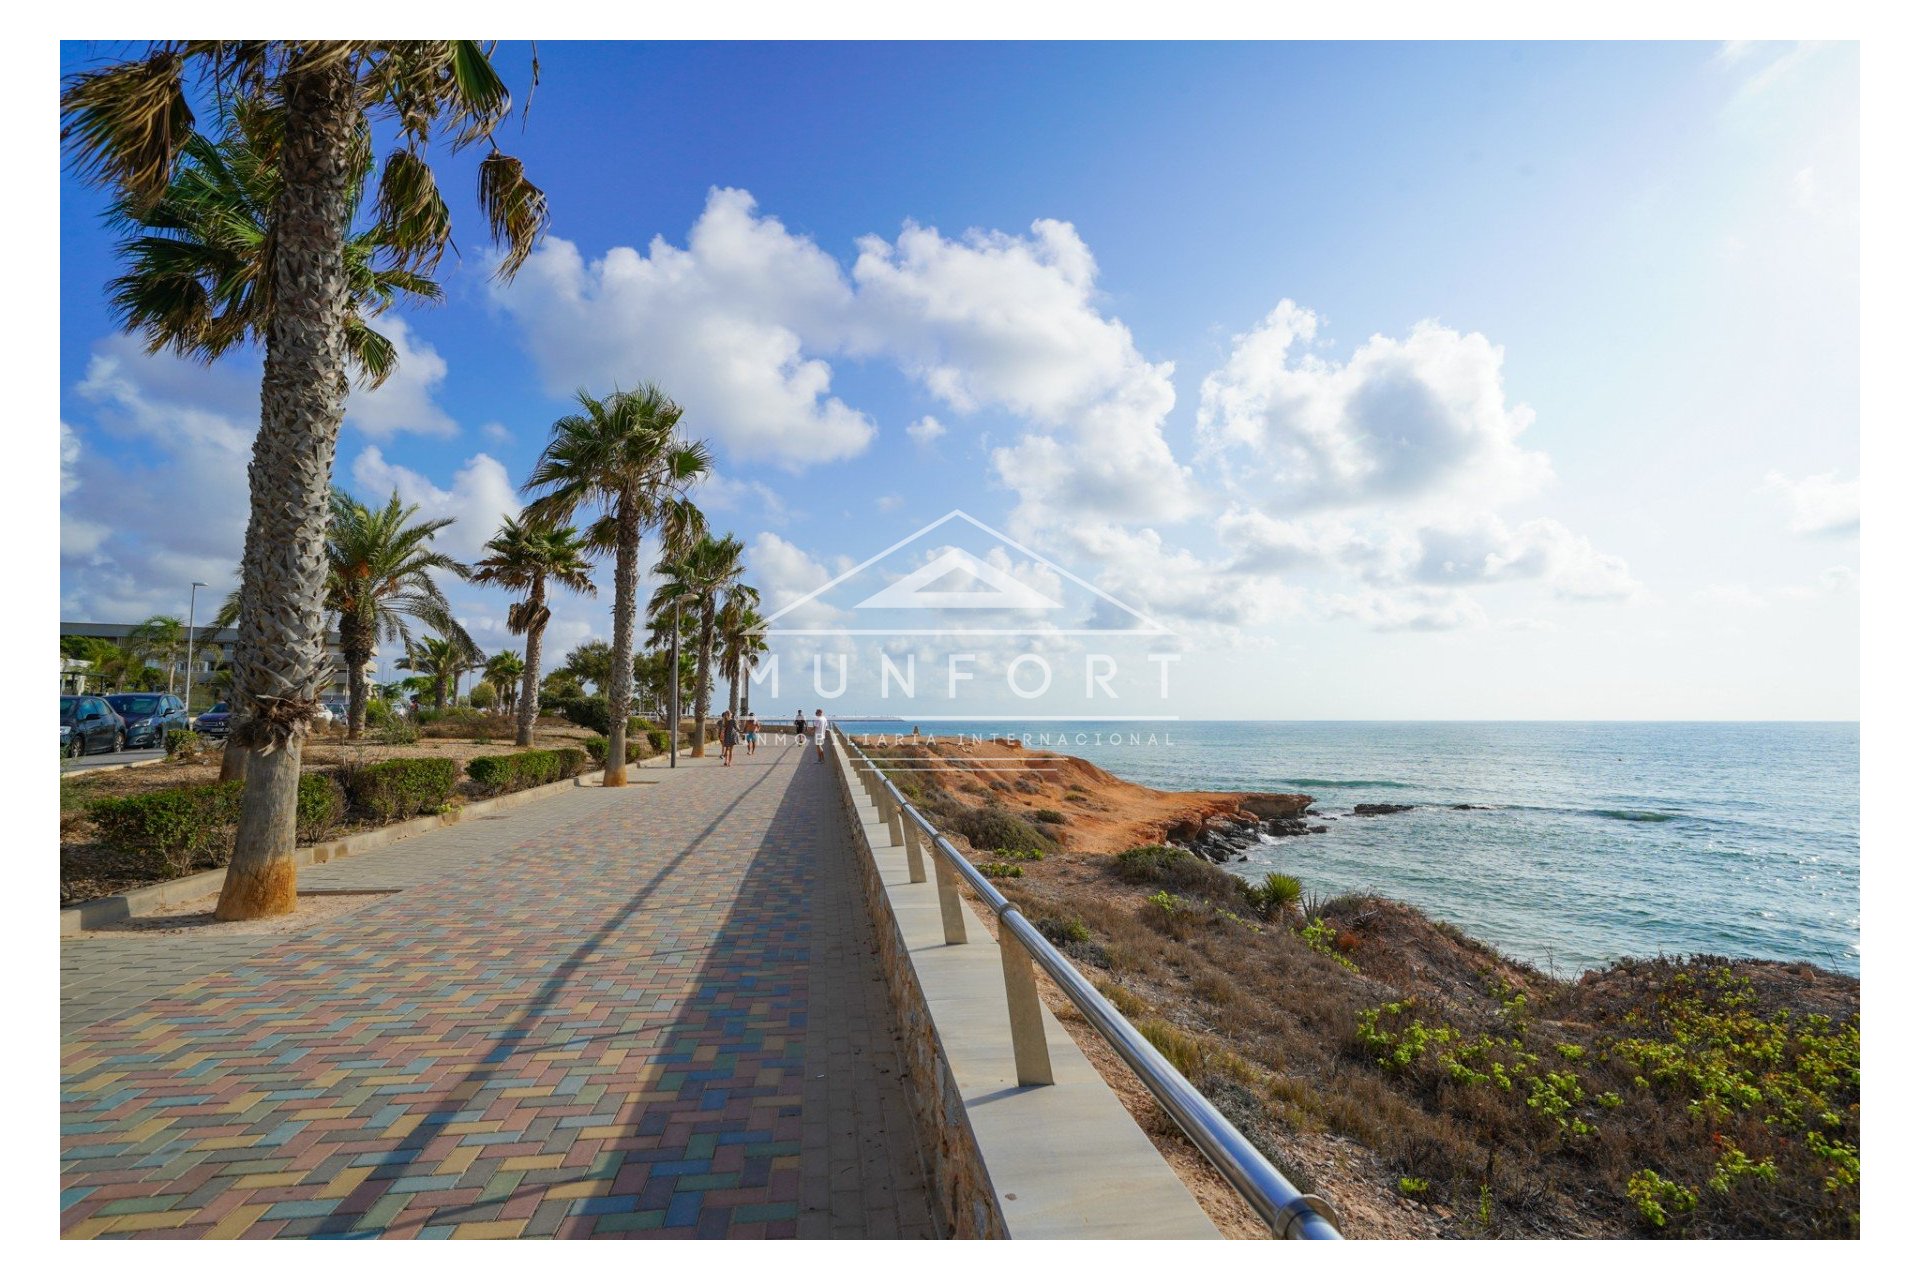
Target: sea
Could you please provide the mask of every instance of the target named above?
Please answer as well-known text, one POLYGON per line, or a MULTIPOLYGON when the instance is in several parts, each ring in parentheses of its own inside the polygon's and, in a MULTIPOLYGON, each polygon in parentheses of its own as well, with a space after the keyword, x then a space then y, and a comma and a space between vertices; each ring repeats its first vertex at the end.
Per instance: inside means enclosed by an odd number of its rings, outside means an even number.
MULTIPOLYGON (((1271 839, 1229 869, 1253 879, 1278 869, 1298 877, 1311 895, 1367 891, 1406 901, 1519 959, 1566 977, 1624 956, 1705 954, 1805 961, 1854 975, 1859 974, 1859 731, 1855 722, 1025 722, 918 722, 921 733, 1006 736, 1083 757, 1128 780, 1160 789, 1305 792, 1329 829, 1323 834, 1271 839), (1410 804, 1408 811, 1375 817, 1353 816, 1354 804, 1410 804)), ((851 732, 905 731, 907 723, 843 721, 851 732)))

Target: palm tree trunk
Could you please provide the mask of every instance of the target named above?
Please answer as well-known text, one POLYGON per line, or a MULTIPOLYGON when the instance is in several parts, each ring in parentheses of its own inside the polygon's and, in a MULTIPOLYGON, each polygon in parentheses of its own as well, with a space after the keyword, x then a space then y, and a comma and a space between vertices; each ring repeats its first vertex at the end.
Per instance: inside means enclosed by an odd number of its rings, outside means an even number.
POLYGON ((639 544, 641 528, 639 508, 629 495, 621 495, 618 513, 614 617, 611 662, 608 681, 608 746, 602 786, 617 787, 626 785, 626 744, 633 680, 633 638, 639 578, 639 544))
POLYGON ((704 732, 712 688, 715 607, 711 593, 702 601, 700 625, 699 660, 696 687, 694 737, 691 754, 696 757, 704 757, 705 739, 704 732))
POLYGON ((542 640, 544 627, 544 596, 545 579, 542 575, 535 578, 529 598, 527 615, 531 621, 528 629, 522 686, 516 710, 516 746, 530 747, 539 704, 539 688, 542 640))
POLYGON ((275 302, 267 331, 259 429, 249 470, 251 518, 243 572, 237 653, 247 696, 236 732, 249 755, 232 859, 215 915, 225 921, 291 913, 296 903, 295 818, 302 743, 326 672, 325 549, 333 461, 347 393, 344 315, 348 297, 343 238, 349 221, 360 110, 352 65, 333 50, 308 46, 284 73, 285 123, 280 156, 282 187, 275 199, 268 264, 275 302))
POLYGON ((340 636, 343 658, 347 667, 349 694, 346 736, 348 740, 358 739, 364 731, 368 692, 366 687, 365 666, 371 659, 374 645, 371 629, 363 626, 361 620, 342 613, 340 620, 340 636))

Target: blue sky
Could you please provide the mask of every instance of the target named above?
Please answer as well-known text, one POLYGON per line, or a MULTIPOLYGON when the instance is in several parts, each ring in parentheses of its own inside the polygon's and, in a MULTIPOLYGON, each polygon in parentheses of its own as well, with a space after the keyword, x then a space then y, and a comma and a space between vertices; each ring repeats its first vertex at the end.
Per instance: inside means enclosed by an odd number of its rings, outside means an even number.
MULTIPOLYGON (((702 500, 749 543, 756 579, 776 608, 958 506, 1181 633, 1181 715, 1262 717, 1855 717, 1858 712, 1858 61, 1852 45, 603 45, 542 44, 542 79, 524 130, 504 141, 551 196, 551 238, 511 289, 495 290, 470 204, 471 159, 445 162, 463 250, 443 271, 447 304, 401 316, 402 370, 378 396, 356 395, 336 464, 340 482, 372 499, 390 489, 460 520, 455 549, 471 554, 525 475, 570 387, 658 379, 718 448, 721 478, 702 500)), ((206 369, 141 356, 100 303, 114 267, 98 194, 66 177, 62 184, 62 617, 113 621, 184 609, 186 581, 228 582, 237 555, 258 357, 206 369)), ((505 645, 503 596, 460 589, 461 614, 488 648, 505 645)), ((557 644, 609 631, 603 603, 563 609, 557 644)), ((502 69, 524 85, 524 49, 505 46, 502 69)), ((68 70, 110 50, 68 44, 68 70)))

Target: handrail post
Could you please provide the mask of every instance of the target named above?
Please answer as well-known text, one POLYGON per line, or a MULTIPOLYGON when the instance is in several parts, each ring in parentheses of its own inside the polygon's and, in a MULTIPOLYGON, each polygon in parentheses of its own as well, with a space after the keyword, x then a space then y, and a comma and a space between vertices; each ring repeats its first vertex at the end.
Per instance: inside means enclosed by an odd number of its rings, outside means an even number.
POLYGON ((949 945, 964 944, 967 940, 965 909, 960 900, 957 875, 944 857, 934 856, 934 875, 941 913, 945 943, 949 945))
POLYGON ((999 944, 1010 1019, 1017 1083, 1021 1086, 1053 1085, 1054 1081, 1032 961, 1010 927, 1006 916, 999 920, 999 944))
POLYGON ((906 851, 910 883, 924 883, 927 877, 924 854, 922 848, 922 835, 916 823, 910 820, 904 822, 906 851))
POLYGON ((902 846, 906 839, 903 828, 905 824, 900 805, 886 789, 883 782, 880 794, 881 802, 880 806, 888 828, 890 846, 902 846))

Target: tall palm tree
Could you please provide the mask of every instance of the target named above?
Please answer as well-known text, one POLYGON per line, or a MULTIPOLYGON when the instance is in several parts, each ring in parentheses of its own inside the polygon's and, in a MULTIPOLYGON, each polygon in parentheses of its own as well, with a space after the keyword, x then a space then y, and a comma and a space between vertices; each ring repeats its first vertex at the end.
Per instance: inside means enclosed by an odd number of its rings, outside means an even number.
POLYGON ((698 613, 698 639, 692 755, 704 756, 704 731, 713 685, 714 646, 718 611, 730 600, 740 599, 758 603, 758 592, 744 585, 743 543, 731 535, 719 539, 707 535, 690 544, 680 556, 664 557, 654 570, 663 580, 650 603, 649 613, 691 605, 698 613))
POLYGON ((381 166, 372 208, 390 264, 428 274, 451 241, 451 220, 426 154, 437 135, 456 149, 487 139, 490 151, 479 167, 480 205, 491 234, 506 247, 498 271, 509 278, 530 255, 547 222, 546 200, 516 161, 490 144, 494 127, 511 113, 511 95, 491 64, 492 46, 472 41, 169 41, 150 44, 145 56, 78 74, 62 93, 63 136, 80 171, 141 212, 163 201, 194 128, 193 81, 281 112, 275 158, 279 181, 270 207, 259 288, 264 290, 262 413, 249 473, 250 513, 244 545, 233 732, 250 753, 233 853, 215 916, 229 920, 287 913, 296 905, 295 811, 302 745, 329 673, 325 642, 326 542, 333 460, 345 407, 351 271, 345 247, 373 117, 390 122, 397 144, 381 166))
MULTIPOLYGON (((510 650, 503 649, 486 660, 483 669, 483 678, 499 691, 502 705, 510 714, 515 709, 519 681, 526 669, 526 665, 522 658, 510 650)), ((518 745, 530 745, 530 733, 526 741, 516 740, 518 745)))
POLYGON ((410 523, 420 508, 402 505, 396 490, 382 508, 369 508, 346 493, 336 489, 326 547, 328 567, 326 606, 338 616, 338 632, 349 683, 348 739, 357 738, 364 728, 367 692, 366 671, 380 638, 411 648, 407 619, 421 621, 469 652, 477 648, 457 619, 433 574, 439 571, 463 580, 470 575, 466 566, 430 546, 437 533, 456 522, 450 517, 410 523))
MULTIPOLYGON (((278 161, 285 112, 260 100, 224 98, 217 103, 220 137, 195 132, 187 139, 163 197, 150 205, 128 194, 116 202, 109 217, 127 233, 116 249, 128 269, 108 285, 108 299, 125 329, 144 333, 149 354, 164 349, 209 362, 237 346, 262 341, 268 319, 267 252, 271 214, 281 183, 278 161)), ((367 321, 402 300, 439 301, 443 292, 427 273, 413 270, 404 253, 388 243, 389 227, 376 220, 348 236, 343 247, 347 272, 346 355, 362 382, 377 387, 391 372, 396 360, 393 344, 367 321)), ((353 205, 373 166, 372 149, 363 133, 356 141, 353 205)))
POLYGON ((555 524, 564 523, 582 506, 593 504, 603 513, 588 529, 587 542, 594 550, 616 554, 613 649, 609 681, 609 741, 603 786, 626 785, 626 728, 631 706, 634 627, 640 573, 639 550, 643 533, 656 529, 663 546, 677 549, 688 545, 704 531, 704 518, 686 495, 689 486, 710 469, 711 456, 704 442, 690 444, 677 431, 682 409, 652 384, 597 400, 583 390, 578 396, 581 412, 559 419, 524 489, 542 494, 526 509, 529 517, 555 524))
POLYGON ((415 672, 429 681, 434 710, 441 711, 445 709, 453 685, 461 675, 478 665, 479 654, 469 641, 464 642, 459 638, 429 637, 410 646, 406 656, 396 663, 397 667, 415 672))
POLYGON ((585 548, 578 533, 571 527, 546 525, 509 516, 498 534, 486 544, 487 555, 474 566, 474 580, 526 592, 526 598, 509 606, 507 620, 510 633, 527 636, 525 661, 518 673, 523 680, 517 702, 516 745, 530 746, 539 705, 542 638, 551 613, 545 599, 549 583, 577 593, 591 595, 597 590, 590 577, 585 548))
MULTIPOLYGON (((127 651, 143 665, 160 664, 164 670, 168 693, 172 692, 175 674, 180 665, 187 638, 187 627, 178 617, 156 613, 131 629, 126 642, 127 651)), ((185 663, 190 671, 196 657, 210 653, 218 654, 218 647, 205 642, 206 630, 202 629, 195 637, 194 653, 185 655, 185 663)))
POLYGON ((719 616, 717 624, 722 666, 729 682, 729 710, 738 718, 749 711, 747 676, 757 666, 759 658, 769 651, 764 632, 765 620, 755 607, 759 594, 751 588, 743 588, 737 597, 729 599, 719 616))

